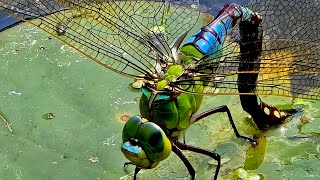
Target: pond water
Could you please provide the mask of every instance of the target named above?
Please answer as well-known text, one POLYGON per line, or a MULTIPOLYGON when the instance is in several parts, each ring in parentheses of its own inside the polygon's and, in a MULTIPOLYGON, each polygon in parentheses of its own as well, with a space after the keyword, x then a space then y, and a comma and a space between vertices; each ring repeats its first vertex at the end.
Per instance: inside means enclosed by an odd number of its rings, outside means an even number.
MULTIPOLYGON (((120 150, 121 142, 121 135, 125 117, 139 114, 138 104, 140 93, 130 91, 128 87, 132 80, 112 72, 99 66, 68 46, 57 40, 35 27, 25 24, 21 24, 0 33, 0 85, 0 111, 2 118, 0 122, 0 175, 4 179, 132 179, 134 167, 128 167, 127 171, 123 171, 123 163, 127 161, 120 150), (7 126, 6 122, 11 125, 12 133, 7 126)), ((258 131, 246 120, 247 114, 242 110, 238 96, 212 96, 206 97, 198 113, 224 104, 229 107, 239 131, 243 135, 252 136, 258 134, 266 136, 267 144, 262 165, 257 169, 248 171, 262 176, 266 179, 320 179, 320 101, 295 101, 293 106, 303 108, 304 112, 293 117, 283 126, 263 132, 258 131)), ((243 166, 246 157, 246 153, 250 145, 242 140, 236 138, 228 121, 226 114, 215 114, 189 128, 186 134, 186 143, 212 150, 223 156, 223 162, 218 179, 234 179, 234 171, 243 166)), ((138 179, 189 179, 187 170, 181 161, 172 153, 167 160, 163 161, 158 167, 152 170, 144 170, 138 174, 138 179)), ((187 157, 195 168, 198 179, 212 179, 216 164, 209 158, 202 155, 186 152, 187 157)), ((270 97, 262 97, 265 101, 274 105, 283 105, 292 104, 292 98, 270 97)))

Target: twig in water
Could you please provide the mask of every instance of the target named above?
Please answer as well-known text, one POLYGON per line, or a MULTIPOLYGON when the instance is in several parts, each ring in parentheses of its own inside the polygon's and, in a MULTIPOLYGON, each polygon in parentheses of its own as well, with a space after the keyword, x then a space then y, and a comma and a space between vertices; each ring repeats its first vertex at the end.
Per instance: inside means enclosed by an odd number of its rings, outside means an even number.
POLYGON ((10 132, 13 133, 13 131, 12 126, 11 128, 12 123, 10 123, 1 115, 3 114, 0 114, 0 118, 3 120, 7 127, 10 132))

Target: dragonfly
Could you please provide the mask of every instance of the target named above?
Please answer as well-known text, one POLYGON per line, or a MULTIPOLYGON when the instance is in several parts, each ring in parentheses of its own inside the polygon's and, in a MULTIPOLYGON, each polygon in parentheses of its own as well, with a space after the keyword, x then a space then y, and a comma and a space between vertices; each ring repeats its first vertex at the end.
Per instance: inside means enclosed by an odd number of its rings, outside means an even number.
POLYGON ((263 129, 281 124, 291 115, 299 110, 295 109, 281 110, 261 100, 260 95, 283 96, 316 100, 320 99, 320 71, 318 23, 320 19, 318 2, 309 0, 295 0, 275 1, 251 0, 240 5, 234 4, 225 5, 215 17, 211 10, 196 0, 117 1, 111 0, 79 0, 75 1, 65 0, 43 0, 39 1, 21 0, 0 0, 0 10, 40 28, 69 45, 103 67, 141 83, 140 114, 129 119, 123 129, 121 150, 129 161, 123 165, 135 165, 134 180, 141 169, 153 169, 173 152, 183 161, 192 179, 195 179, 195 170, 181 151, 186 150, 206 155, 218 161, 213 178, 217 179, 221 163, 220 155, 213 151, 190 145, 181 140, 184 131, 193 124, 214 113, 226 113, 236 136, 250 142, 252 146, 257 146, 256 139, 240 135, 236 127, 228 106, 220 106, 198 114, 197 112, 205 95, 239 95, 243 109, 250 114, 258 128, 263 129))

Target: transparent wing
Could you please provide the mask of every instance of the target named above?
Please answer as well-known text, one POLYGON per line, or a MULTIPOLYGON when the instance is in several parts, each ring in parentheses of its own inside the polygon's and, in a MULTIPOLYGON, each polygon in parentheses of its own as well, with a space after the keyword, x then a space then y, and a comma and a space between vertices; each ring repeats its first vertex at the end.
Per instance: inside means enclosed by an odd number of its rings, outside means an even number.
MULTIPOLYGON (((263 40, 261 56, 252 64, 259 68, 255 91, 245 93, 248 94, 291 96, 312 99, 320 99, 320 6, 317 1, 307 0, 289 0, 279 1, 273 0, 269 1, 257 0, 252 0, 243 5, 259 13, 263 19, 263 40)), ((238 89, 239 85, 254 85, 256 84, 240 84, 237 77, 241 73, 251 73, 239 71, 240 60, 239 39, 239 29, 235 28, 221 50, 221 56, 213 58, 212 54, 205 57, 194 67, 198 72, 191 76, 183 77, 175 83, 180 90, 186 92, 206 94, 239 94, 238 89), (193 88, 198 84, 204 85, 203 89, 193 88)))
MULTIPOLYGON (((198 1, 187 0, 187 1, 162 0, 152 1, 138 1, 90 0, 78 0, 74 1, 68 0, 2 0, 0 3, 0 10, 10 15, 17 17, 37 26, 66 43, 90 58, 97 63, 120 74, 135 78, 152 78, 156 71, 157 52, 153 50, 154 47, 150 45, 148 37, 159 38, 157 34, 161 33, 161 40, 163 51, 168 51, 169 47, 175 40, 177 36, 186 32, 193 28, 198 21, 199 13, 197 9, 198 5, 198 1)), ((165 54, 169 52, 162 52, 165 54)))

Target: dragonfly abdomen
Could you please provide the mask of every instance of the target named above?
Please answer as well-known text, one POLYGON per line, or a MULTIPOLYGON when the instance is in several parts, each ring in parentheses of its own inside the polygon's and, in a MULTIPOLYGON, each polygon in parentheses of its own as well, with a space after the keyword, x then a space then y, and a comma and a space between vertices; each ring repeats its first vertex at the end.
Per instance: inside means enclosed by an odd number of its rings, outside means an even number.
POLYGON ((182 46, 181 51, 183 54, 191 56, 195 59, 194 60, 202 58, 203 56, 217 52, 221 49, 225 40, 227 36, 231 31, 234 26, 240 21, 252 21, 253 17, 257 17, 256 13, 247 8, 241 6, 236 4, 229 4, 224 6, 224 7, 213 21, 207 25, 203 27, 187 40, 187 42, 182 46))

